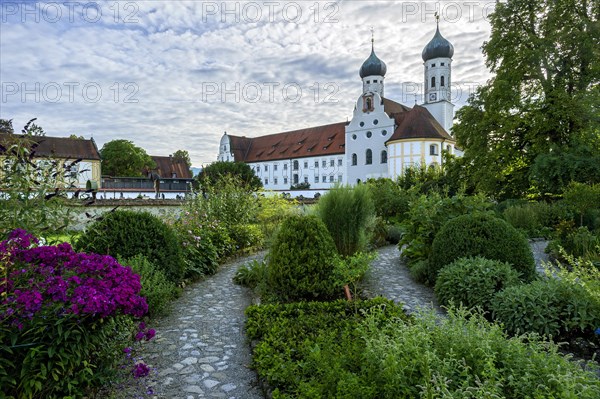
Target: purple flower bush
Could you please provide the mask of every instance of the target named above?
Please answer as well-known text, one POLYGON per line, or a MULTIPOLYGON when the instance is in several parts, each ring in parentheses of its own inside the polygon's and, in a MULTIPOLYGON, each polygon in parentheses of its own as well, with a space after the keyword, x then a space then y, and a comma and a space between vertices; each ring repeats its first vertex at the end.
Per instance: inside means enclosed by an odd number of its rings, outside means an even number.
POLYGON ((102 318, 119 313, 140 317, 144 315, 148 309, 145 299, 137 294, 141 291, 140 277, 129 268, 121 266, 112 256, 94 254, 76 253, 67 242, 56 246, 36 246, 39 241, 23 230, 14 230, 7 240, 0 242, 0 256, 6 270, 4 276, 0 277, 0 321, 10 320, 14 324, 21 326, 24 321, 30 320, 45 307, 52 307, 60 314, 92 315, 102 318))
MULTIPOLYGON (((0 384, 2 391, 10 397, 44 398, 49 397, 82 397, 90 387, 106 385, 113 370, 123 357, 123 345, 135 338, 136 330, 133 319, 143 317, 149 311, 145 298, 139 295, 141 289, 140 278, 131 268, 122 266, 113 257, 89 253, 76 253, 68 243, 55 246, 40 245, 40 240, 23 230, 17 229, 10 233, 7 239, 0 242, 0 384)), ((140 339, 151 340, 156 333, 142 323, 137 330, 140 339)), ((134 366, 132 372, 135 377, 142 377, 149 372, 142 366, 134 366)))

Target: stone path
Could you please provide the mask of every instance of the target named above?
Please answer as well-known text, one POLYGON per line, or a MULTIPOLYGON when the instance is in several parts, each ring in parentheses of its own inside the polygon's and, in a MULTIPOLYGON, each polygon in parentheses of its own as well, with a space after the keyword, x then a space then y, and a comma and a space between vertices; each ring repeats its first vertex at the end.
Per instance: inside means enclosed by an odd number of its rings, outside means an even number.
POLYGON ((216 398, 234 399, 253 399, 264 398, 258 385, 256 375, 249 367, 251 360, 250 350, 244 334, 244 310, 250 305, 251 295, 248 289, 233 284, 232 277, 238 267, 251 259, 260 258, 265 254, 257 254, 222 266, 217 274, 186 289, 182 297, 178 299, 169 316, 153 321, 150 327, 156 329, 156 337, 143 345, 141 356, 146 363, 157 370, 158 376, 150 377, 153 381, 151 389, 155 392, 149 397, 176 399, 216 398))
MULTIPOLYGON (((362 288, 368 297, 382 296, 397 302, 403 303, 404 310, 408 313, 413 313, 420 308, 433 309, 439 314, 445 314, 437 302, 432 288, 416 282, 410 275, 409 269, 401 258, 397 246, 385 246, 377 250, 378 256, 366 277, 362 288)), ((536 262, 536 268, 540 273, 544 273, 541 263, 548 260, 548 256, 544 252, 548 242, 536 240, 530 243, 531 248, 536 262)))

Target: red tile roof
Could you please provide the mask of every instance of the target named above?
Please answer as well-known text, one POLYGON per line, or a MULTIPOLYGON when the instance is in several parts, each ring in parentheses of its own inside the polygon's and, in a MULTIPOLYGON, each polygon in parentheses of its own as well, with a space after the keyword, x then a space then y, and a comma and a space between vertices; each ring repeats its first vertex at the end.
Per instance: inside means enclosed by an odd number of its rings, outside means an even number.
POLYGON ((150 156, 156 164, 154 171, 157 171, 161 178, 172 178, 174 173, 176 178, 185 179, 189 179, 193 178, 191 170, 187 167, 186 163, 178 159, 173 158, 169 156, 150 156))
MULTIPOLYGON (((80 139, 61 137, 37 136, 32 136, 32 140, 39 144, 35 149, 35 155, 41 157, 51 157, 67 159, 76 159, 81 158, 87 160, 100 160, 100 155, 94 140, 80 139)), ((10 143, 10 141, 17 137, 22 137, 22 135, 0 134, 0 144, 10 143)), ((0 153, 3 151, 0 147, 0 153)))
POLYGON ((268 135, 252 138, 233 136, 229 136, 232 150, 236 161, 249 162, 317 156, 340 154, 345 153, 345 128, 347 121, 333 124, 268 135))
POLYGON ((424 106, 415 105, 412 109, 402 115, 402 118, 396 118, 397 127, 394 133, 386 143, 399 140, 408 139, 437 139, 454 140, 424 106))

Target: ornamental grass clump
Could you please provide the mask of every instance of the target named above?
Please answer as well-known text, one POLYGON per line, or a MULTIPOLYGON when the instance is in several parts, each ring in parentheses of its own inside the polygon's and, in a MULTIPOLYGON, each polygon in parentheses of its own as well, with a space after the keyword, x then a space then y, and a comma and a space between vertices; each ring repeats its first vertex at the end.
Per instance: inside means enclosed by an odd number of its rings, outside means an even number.
POLYGON ((66 243, 55 246, 39 246, 39 240, 22 230, 15 230, 0 245, 0 382, 2 393, 10 397, 44 398, 65 397, 82 397, 87 389, 106 383, 114 371, 126 342, 130 339, 135 328, 132 319, 144 316, 148 308, 145 299, 139 295, 141 287, 140 278, 130 268, 122 267, 113 257, 89 253, 77 253, 66 243))

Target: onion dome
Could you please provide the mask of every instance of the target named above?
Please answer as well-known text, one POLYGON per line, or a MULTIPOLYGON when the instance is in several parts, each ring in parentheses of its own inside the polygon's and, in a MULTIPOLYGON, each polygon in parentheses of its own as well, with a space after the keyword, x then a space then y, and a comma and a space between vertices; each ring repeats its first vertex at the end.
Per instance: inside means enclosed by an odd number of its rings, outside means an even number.
POLYGON ((440 34, 439 25, 437 26, 435 36, 431 40, 425 47, 422 52, 422 57, 423 61, 427 61, 431 59, 438 58, 452 58, 454 52, 454 48, 452 44, 440 34))
POLYGON ((386 64, 376 56, 372 45, 372 50, 370 56, 365 60, 360 69, 359 74, 361 78, 365 78, 365 77, 374 75, 377 76, 385 76, 387 69, 386 64))

